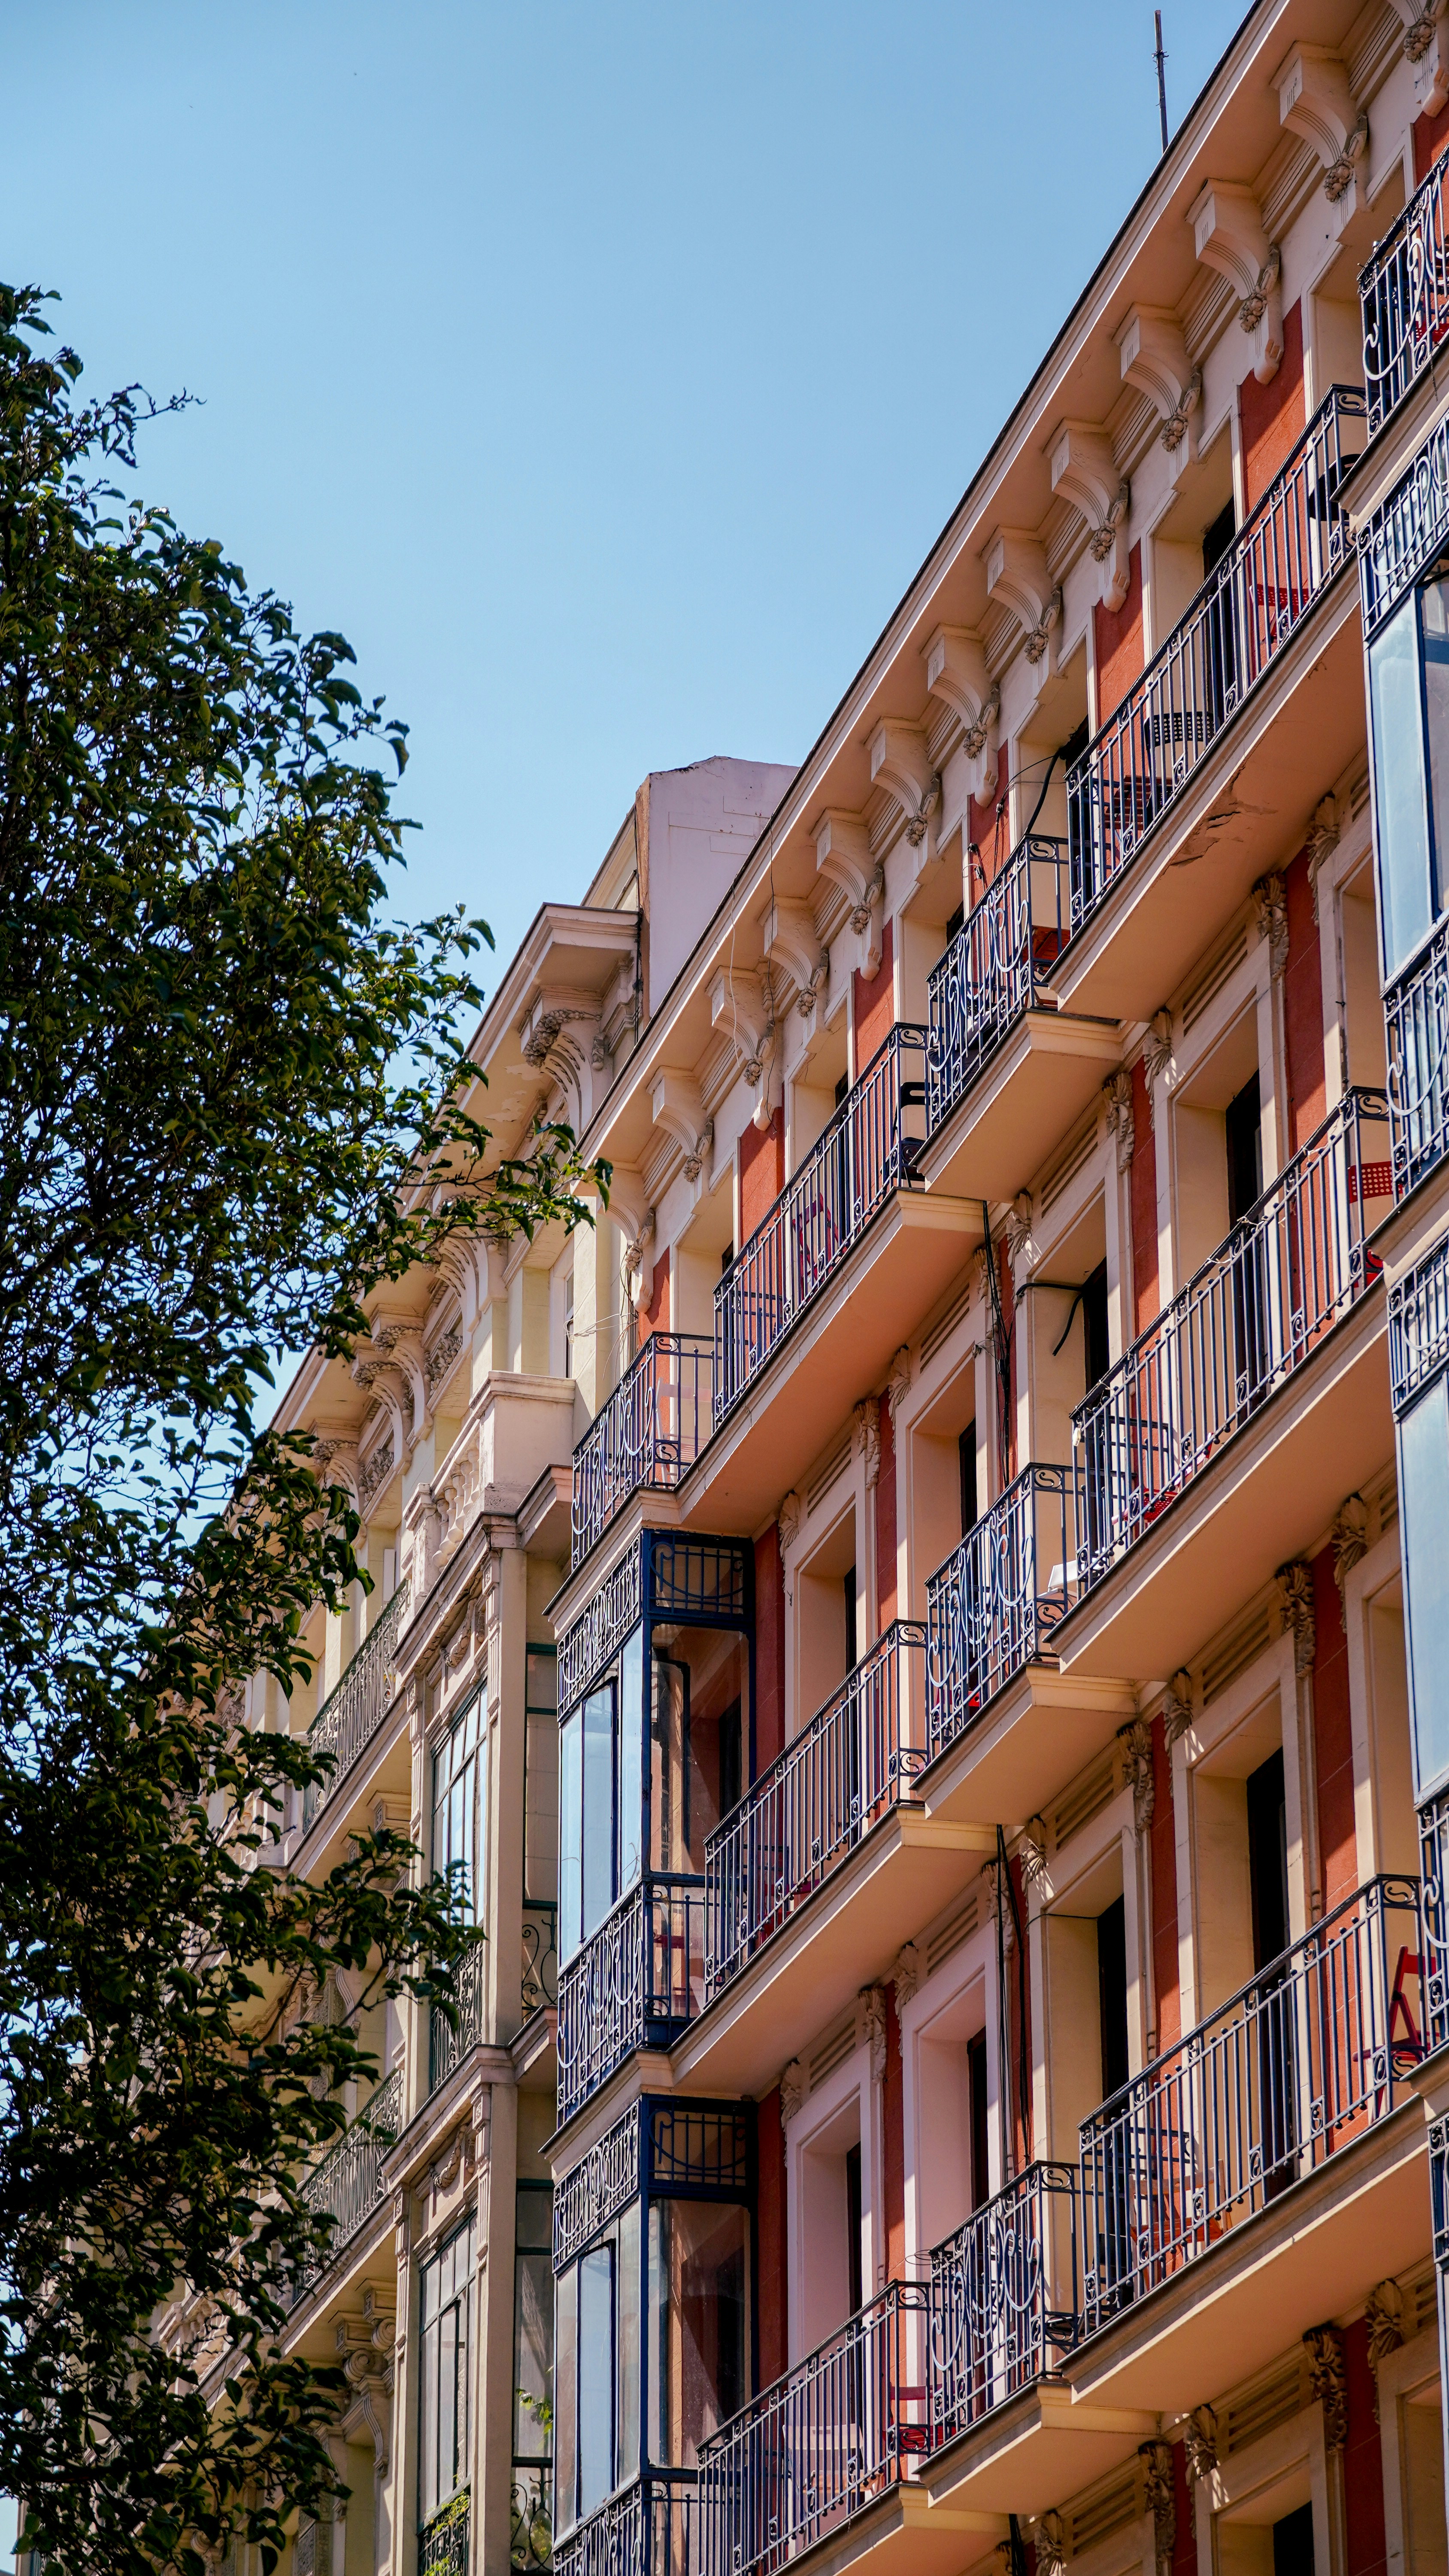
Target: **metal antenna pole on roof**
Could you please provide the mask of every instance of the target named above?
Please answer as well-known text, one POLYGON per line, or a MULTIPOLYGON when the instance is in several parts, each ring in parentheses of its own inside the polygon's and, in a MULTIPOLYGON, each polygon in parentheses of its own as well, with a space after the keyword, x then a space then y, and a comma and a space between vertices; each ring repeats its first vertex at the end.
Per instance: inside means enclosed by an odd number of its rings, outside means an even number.
POLYGON ((1159 102, 1162 154, 1166 154, 1169 144, 1169 134, 1165 82, 1165 56, 1162 39, 1162 13, 1158 9, 1155 13, 1155 57, 1159 102))

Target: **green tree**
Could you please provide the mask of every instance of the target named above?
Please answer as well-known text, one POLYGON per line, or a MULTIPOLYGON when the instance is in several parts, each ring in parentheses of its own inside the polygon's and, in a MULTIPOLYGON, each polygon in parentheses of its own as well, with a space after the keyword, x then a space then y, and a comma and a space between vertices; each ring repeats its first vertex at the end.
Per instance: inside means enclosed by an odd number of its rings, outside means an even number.
POLYGON ((407 1844, 378 1832, 317 1886, 255 1862, 282 1800, 318 1773, 303 1740, 239 1724, 235 1684, 264 1669, 290 1689, 307 1671, 300 1630, 318 1598, 334 1608, 357 1575, 349 1498, 262 1417, 270 1351, 350 1348, 370 1288, 438 1255, 452 1229, 578 1221, 577 1156, 566 1128, 541 1132, 522 1161, 496 1158, 478 1081, 455 1040, 484 926, 454 915, 405 930, 387 919, 402 831, 379 760, 402 768, 405 730, 357 692, 339 636, 300 637, 285 606, 160 511, 127 499, 137 427, 154 409, 135 389, 83 402, 75 353, 52 344, 38 292, 0 289, 0 1987, 0 2486, 23 2497, 39 2562, 68 2572, 193 2569, 239 2525, 273 2564, 286 2516, 333 2486, 321 2434, 336 2401, 335 2375, 277 2351, 286 2282, 326 2234, 298 2193, 304 2165, 343 2123, 338 2088, 370 2067, 353 2028, 298 2019, 286 2007, 340 1966, 390 1992, 449 1985, 465 1944, 440 1891, 400 1883, 407 1844), (162 2351, 152 2324, 180 2285, 195 2297, 197 2348, 162 2351), (230 2352, 222 2404, 203 2382, 218 2342, 230 2352))

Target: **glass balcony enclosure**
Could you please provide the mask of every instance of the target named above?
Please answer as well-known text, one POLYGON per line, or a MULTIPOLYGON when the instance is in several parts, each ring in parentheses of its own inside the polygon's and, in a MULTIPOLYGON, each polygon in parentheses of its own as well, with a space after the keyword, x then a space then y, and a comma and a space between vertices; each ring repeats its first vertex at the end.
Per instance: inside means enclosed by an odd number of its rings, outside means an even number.
POLYGON ((596 2564, 598 2536, 621 2525, 638 2530, 629 2564, 654 2570, 689 2564, 697 2462, 702 2444, 748 2399, 754 2371, 753 2256, 750 2215, 755 2185, 752 2105, 662 2101, 647 2097, 628 2111, 579 2168, 560 2182, 555 2198, 553 2258, 556 2310, 556 2564, 562 2576, 596 2564))
POLYGON ((703 1991, 703 1885, 708 1837, 741 1796, 753 1767, 752 1674, 753 1557, 743 1542, 644 1533, 566 1636, 560 1654, 559 1807, 559 2113, 564 2119, 643 2037, 646 2024, 673 2025, 687 2019, 703 1991))

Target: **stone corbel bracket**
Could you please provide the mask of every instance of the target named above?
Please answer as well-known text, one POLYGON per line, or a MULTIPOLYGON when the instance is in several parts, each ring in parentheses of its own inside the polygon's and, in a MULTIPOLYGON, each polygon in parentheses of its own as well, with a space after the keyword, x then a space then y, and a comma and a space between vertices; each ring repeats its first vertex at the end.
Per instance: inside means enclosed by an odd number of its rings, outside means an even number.
POLYGON ((1274 75, 1281 125, 1307 140, 1324 166, 1323 190, 1340 229, 1356 212, 1356 167, 1366 148, 1369 131, 1367 111, 1356 107, 1342 56, 1328 48, 1298 42, 1274 75))
POLYGON ((869 978, 878 973, 882 957, 883 927, 884 871, 872 852, 864 815, 829 808, 813 828, 818 873, 843 891, 851 907, 850 926, 863 939, 862 970, 869 978))
POLYGON ((786 970, 797 988, 797 1002, 802 1019, 813 1012, 818 994, 828 981, 829 957, 821 945, 811 906, 804 900, 773 895, 759 921, 766 958, 786 970))
POLYGON ((1196 416, 1201 402, 1202 371, 1191 364, 1180 323, 1169 309, 1134 306, 1116 335, 1122 379, 1147 396, 1160 416, 1159 441, 1172 461, 1174 476, 1196 455, 1196 416))
POLYGON ((1020 626, 1027 663, 1042 677, 1048 676, 1050 639, 1061 618, 1062 590, 1051 582, 1043 545, 1026 531, 998 529, 986 550, 984 560, 988 596, 1008 610, 1020 626))
POLYGON ((968 790, 981 805, 995 796, 999 764, 997 729, 1000 707, 1000 688, 991 681, 980 640, 966 629, 942 626, 934 632, 925 650, 927 688, 930 694, 955 711, 963 729, 962 747, 969 765, 968 790))
POLYGON ((410 1336, 420 1346, 416 1354, 410 1353, 401 1329, 380 1320, 374 1323, 368 1340, 358 1345, 351 1363, 351 1378, 383 1404, 391 1419, 398 1456, 409 1460, 426 1416, 426 1388, 421 1365, 420 1336, 410 1336))
POLYGON ((692 1074, 667 1069, 655 1077, 651 1093, 651 1108, 654 1125, 663 1128, 683 1153, 685 1177, 692 1183, 698 1183, 713 1145, 714 1121, 706 1114, 697 1083, 692 1074))
POLYGON ((1449 101, 1449 42, 1446 38, 1445 13, 1449 0, 1390 0, 1404 30, 1402 50, 1414 71, 1416 113, 1436 116, 1449 101))
POLYGON ((868 743, 871 783, 887 793, 900 811, 908 844, 918 850, 926 838, 930 821, 939 806, 941 782, 929 759, 923 728, 888 718, 878 723, 868 743))
POLYGON ((1122 609, 1130 584, 1130 550, 1128 530, 1130 483, 1117 472, 1110 439, 1101 429, 1070 421, 1063 426, 1050 452, 1052 490, 1071 506, 1089 529, 1089 551, 1099 573, 1099 600, 1114 614, 1122 609))
POLYGON ((609 1215, 618 1223, 624 1238, 623 1271, 625 1288, 632 1306, 638 1311, 647 1305, 652 1294, 655 1233, 655 1216, 641 1171, 615 1164, 610 1185, 609 1215))
POLYGON ((1271 380, 1280 366, 1284 348, 1281 253, 1266 235, 1257 198, 1251 189, 1236 183, 1208 181, 1189 211, 1197 258, 1226 279, 1239 299, 1239 326, 1254 339, 1254 375, 1262 384, 1271 380))
POLYGON ((738 1050, 745 1079, 758 1091, 753 1123, 764 1128, 783 1095, 783 1065, 768 967, 752 973, 721 968, 712 982, 709 996, 712 1027, 725 1032, 738 1050))

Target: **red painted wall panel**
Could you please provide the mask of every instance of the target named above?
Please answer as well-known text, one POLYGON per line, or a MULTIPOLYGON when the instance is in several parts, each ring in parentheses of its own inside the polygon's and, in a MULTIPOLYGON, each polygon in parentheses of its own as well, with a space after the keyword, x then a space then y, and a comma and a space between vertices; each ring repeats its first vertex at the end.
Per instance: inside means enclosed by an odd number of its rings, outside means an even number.
POLYGON ((1296 302, 1284 315, 1284 353, 1275 376, 1264 386, 1249 372, 1238 389, 1246 505, 1250 511, 1281 469, 1305 427, 1303 320, 1301 302, 1296 302))
POLYGON ((1323 1012, 1319 926, 1315 918, 1306 850, 1298 854, 1284 874, 1288 931, 1288 960, 1284 978, 1284 1021, 1292 1150, 1297 1151, 1322 1122, 1326 1112, 1323 1012))

